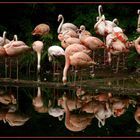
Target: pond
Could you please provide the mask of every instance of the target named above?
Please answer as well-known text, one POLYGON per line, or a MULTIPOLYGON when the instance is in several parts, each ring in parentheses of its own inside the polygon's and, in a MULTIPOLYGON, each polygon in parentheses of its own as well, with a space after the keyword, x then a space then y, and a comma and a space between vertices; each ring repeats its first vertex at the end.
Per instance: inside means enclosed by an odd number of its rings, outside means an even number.
POLYGON ((84 76, 84 70, 81 77, 76 79, 74 82, 70 76, 75 73, 69 74, 69 80, 67 85, 63 85, 61 79, 61 73, 59 76, 57 75, 50 79, 47 76, 45 80, 41 77, 41 81, 37 81, 38 78, 30 80, 25 80, 19 79, 1 78, 0 81, 0 125, 1 131, 0 136, 3 137, 7 136, 10 137, 15 137, 19 136, 26 137, 55 137, 53 138, 62 137, 136 137, 140 136, 140 122, 139 118, 140 114, 140 80, 138 75, 128 74, 124 73, 112 74, 105 75, 105 70, 102 76, 101 71, 96 73, 93 77, 84 76))
POLYGON ((78 4, 70 3, 69 4, 63 3, 59 4, 55 3, 30 3, 21 5, 19 3, 7 4, 0 4, 1 8, 1 20, 0 27, 2 38, 0 56, 0 137, 42 138, 64 138, 68 137, 72 138, 87 137, 93 138, 114 137, 140 137, 140 71, 139 67, 140 51, 139 41, 140 25, 140 18, 139 5, 135 3, 135 6, 125 3, 116 6, 117 3, 107 4, 103 4, 103 11, 101 3, 76 3, 78 4), (74 29, 70 27, 69 30, 64 30, 67 22, 74 23, 74 29), (57 51, 61 49, 61 57, 57 51), (51 56, 50 50, 54 50, 51 56), (120 23, 115 22, 117 18, 120 23), (56 54, 54 53, 56 49, 56 54))

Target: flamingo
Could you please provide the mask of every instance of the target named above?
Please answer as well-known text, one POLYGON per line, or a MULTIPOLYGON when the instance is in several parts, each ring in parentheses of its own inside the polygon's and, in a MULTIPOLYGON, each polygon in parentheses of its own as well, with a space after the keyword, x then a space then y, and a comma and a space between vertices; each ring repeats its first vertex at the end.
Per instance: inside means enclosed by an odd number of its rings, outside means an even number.
POLYGON ((2 38, 1 36, 0 39, 0 56, 4 57, 3 56, 5 57, 5 77, 7 77, 7 55, 5 49, 3 47, 4 45, 9 43, 10 41, 10 40, 6 38, 6 33, 8 32, 4 31, 3 34, 2 38))
POLYGON ((134 118, 139 125, 140 123, 140 107, 138 106, 134 114, 134 118))
MULTIPOLYGON (((14 37, 15 39, 11 41, 7 44, 2 47, 5 49, 5 50, 8 57, 16 57, 28 51, 31 51, 31 48, 28 46, 22 41, 15 40, 17 39, 17 35, 14 35, 14 37)), ((18 59, 17 61, 17 81, 18 79, 18 59)))
POLYGON ((44 104, 44 102, 43 95, 41 91, 42 91, 40 86, 38 86, 37 89, 37 95, 36 96, 32 98, 32 104, 35 110, 36 111, 40 113, 47 113, 48 111, 48 105, 44 104))
POLYGON ((79 30, 81 31, 86 35, 87 35, 91 36, 92 34, 87 30, 86 29, 85 25, 81 25, 79 30))
POLYGON ((95 112, 95 116, 98 120, 98 126, 100 129, 100 127, 105 125, 105 119, 109 118, 110 116, 111 118, 112 113, 111 109, 108 103, 106 102, 105 104, 101 104, 100 102, 98 110, 95 112))
POLYGON ((38 77, 37 81, 40 81, 40 77, 39 77, 41 66, 40 62, 41 64, 41 54, 43 51, 44 45, 42 41, 36 40, 38 41, 34 41, 32 45, 33 50, 37 53, 37 73, 38 77))
POLYGON ((78 132, 84 130, 88 126, 90 125, 93 118, 94 118, 94 114, 90 114, 86 113, 76 114, 70 111, 67 103, 67 97, 64 96, 63 98, 64 102, 64 105, 65 115, 66 113, 65 118, 65 125, 67 129, 74 132, 78 132))
POLYGON ((140 37, 139 37, 134 41, 134 45, 136 50, 139 55, 140 53, 140 37))
POLYGON ((48 25, 44 23, 40 23, 42 24, 37 25, 32 32, 32 35, 40 35, 38 36, 46 35, 50 32, 50 28, 49 25, 48 25))
POLYGON ((94 96, 95 100, 97 100, 101 102, 105 102, 103 101, 107 102, 112 96, 113 95, 109 92, 110 93, 99 93, 99 94, 94 96))
POLYGON ((39 108, 43 106, 44 102, 43 104, 43 100, 41 92, 41 87, 39 85, 37 88, 37 96, 33 98, 32 103, 35 108, 39 108))
POLYGON ((82 44, 89 48, 89 49, 94 50, 98 48, 104 48, 105 46, 104 42, 99 39, 99 38, 91 36, 92 35, 86 34, 84 33, 86 33, 85 30, 81 30, 83 31, 79 32, 79 38, 82 44))
POLYGON ((61 41, 61 45, 64 49, 68 46, 72 44, 76 43, 80 44, 81 43, 79 39, 79 36, 76 31, 72 30, 73 29, 69 29, 63 32, 63 33, 58 35, 58 39, 61 41))
POLYGON ((16 56, 28 51, 32 49, 23 42, 24 41, 12 40, 11 42, 3 46, 8 56, 13 57, 11 56, 16 56))
POLYGON ((1 103, 6 105, 11 104, 16 104, 17 102, 13 94, 3 94, 1 95, 0 96, 0 101, 1 103))
POLYGON ((58 66, 56 61, 55 58, 55 57, 64 56, 65 54, 64 49, 62 47, 55 45, 51 46, 48 48, 48 56, 50 63, 52 60, 53 64, 53 73, 57 72, 56 71, 58 66))
POLYGON ((10 112, 8 111, 6 114, 5 118, 4 119, 5 124, 7 121, 9 125, 12 126, 21 126, 25 124, 30 118, 30 117, 24 114, 19 112, 20 111, 10 112))
POLYGON ((83 52, 76 52, 78 53, 74 53, 71 57, 70 55, 70 61, 71 65, 76 66, 74 67, 78 66, 80 67, 84 67, 94 64, 94 65, 98 64, 94 61, 92 59, 89 55, 83 52))
POLYGON ((67 38, 61 41, 61 45, 65 50, 69 45, 77 43, 75 44, 81 44, 81 42, 79 38, 74 37, 71 37, 67 38))
POLYGON ((111 97, 110 102, 112 106, 111 105, 112 113, 113 117, 118 117, 125 113, 128 108, 130 103, 131 103, 131 100, 130 100, 126 98, 127 99, 123 99, 115 98, 116 97, 112 98, 111 97))
POLYGON ((51 100, 49 100, 48 110, 48 114, 54 117, 59 117, 57 118, 61 121, 64 117, 64 111, 65 113, 64 109, 58 106, 56 107, 53 106, 51 100))
POLYGON ((108 23, 105 19, 105 17, 103 14, 102 16, 97 22, 94 26, 94 29, 96 33, 102 36, 106 36, 108 33, 112 32, 112 28, 117 26, 115 23, 110 21, 110 23, 108 20, 108 23))
POLYGON ((98 12, 99 16, 96 18, 97 22, 94 26, 94 29, 96 33, 102 36, 106 36, 107 34, 112 32, 112 28, 117 26, 116 21, 117 21, 119 20, 115 19, 112 21, 107 20, 105 19, 105 15, 101 15, 101 12, 103 12, 102 5, 99 5, 98 8, 98 12))
MULTIPOLYGON (((86 32, 84 28, 80 31, 79 32, 79 38, 82 44, 88 48, 92 50, 93 54, 91 55, 93 55, 93 59, 95 59, 95 50, 102 48, 105 48, 106 47, 103 41, 98 38, 93 36, 87 31, 86 32)), ((93 65, 92 68, 91 73, 93 73, 93 65)))
MULTIPOLYGON (((76 43, 69 45, 65 50, 65 65, 63 71, 63 76, 62 80, 65 85, 67 81, 67 72, 71 64, 70 56, 74 55, 74 53, 79 52, 84 52, 88 54, 92 53, 90 52, 92 51, 88 49, 88 48, 81 44, 77 44, 76 43)), ((84 61, 84 57, 83 60, 80 61, 84 61)), ((87 60, 86 58, 85 62, 87 60)), ((75 61, 77 61, 76 59, 75 61)), ((72 60, 72 57, 71 58, 72 60)))
POLYGON ((101 12, 103 12, 103 10, 102 5, 99 5, 98 8, 98 12, 99 16, 97 18, 97 22, 101 17, 101 12))
POLYGON ((78 38, 79 37, 76 31, 75 31, 71 29, 68 29, 62 33, 60 33, 58 34, 58 38, 60 41, 64 41, 63 40, 68 38, 71 37, 78 38))
MULTIPOLYGON (((18 38, 16 34, 15 34, 13 38, 12 43, 14 41, 18 41, 18 38)), ((17 80, 18 78, 18 58, 16 59, 17 63, 17 80)), ((10 79, 11 77, 11 58, 10 60, 10 79)))
POLYGON ((6 38, 6 33, 8 32, 4 31, 3 34, 2 38, 1 36, 0 39, 0 46, 2 46, 9 43, 10 41, 10 40, 6 38))
POLYGON ((65 94, 57 100, 57 105, 64 109, 65 107, 65 103, 64 98, 63 96, 67 96, 65 98, 67 98, 67 105, 69 109, 69 111, 73 111, 77 109, 80 109, 82 106, 82 102, 77 98, 78 97, 74 98, 65 92, 63 93, 65 94))
MULTIPOLYGON (((116 70, 116 72, 118 72, 119 60, 120 62, 119 54, 124 53, 128 53, 129 51, 129 44, 127 36, 125 35, 120 27, 114 27, 112 33, 108 34, 106 38, 106 42, 108 57, 108 61, 110 65, 111 63, 111 54, 116 55, 118 55, 116 70)), ((124 63, 124 58, 123 61, 124 63)))
POLYGON ((58 17, 58 23, 61 19, 61 22, 57 30, 58 35, 59 33, 63 33, 65 31, 69 29, 71 29, 75 31, 78 29, 77 26, 71 23, 64 23, 64 18, 62 14, 59 14, 58 17))
POLYGON ((98 119, 98 125, 99 129, 100 127, 105 125, 105 119, 109 118, 112 114, 112 112, 108 102, 102 102, 98 100, 94 100, 94 99, 84 104, 83 105, 81 109, 83 111, 87 113, 93 114, 96 116, 94 117, 98 119))

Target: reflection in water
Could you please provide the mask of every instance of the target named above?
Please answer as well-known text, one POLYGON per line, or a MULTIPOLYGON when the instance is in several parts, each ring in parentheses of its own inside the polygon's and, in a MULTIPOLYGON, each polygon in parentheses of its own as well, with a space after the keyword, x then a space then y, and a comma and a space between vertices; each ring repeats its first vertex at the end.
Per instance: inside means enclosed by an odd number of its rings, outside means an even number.
MULTIPOLYGON (((65 116, 65 124, 66 128, 70 130, 71 131, 80 131, 84 130, 87 126, 91 124, 92 119, 94 116, 94 114, 89 114, 84 112, 80 112, 82 111, 75 113, 77 112, 70 111, 67 103, 68 100, 66 96, 63 97, 64 102, 65 116)), ((69 105, 71 105, 70 103, 69 105)))
MULTIPOLYGON (((0 97, 1 107, 1 121, 2 119, 4 123, 8 123, 11 126, 19 126, 23 125, 26 121, 28 121, 30 117, 25 114, 19 110, 18 105, 18 103, 13 91, 12 91, 11 87, 10 90, 4 91, 1 90, 1 94, 2 93, 0 97)), ((18 92, 18 88, 17 86, 17 90, 18 92)), ((18 98, 18 95, 17 96, 18 98)))
MULTIPOLYGON (((95 92, 95 90, 87 89, 83 87, 64 88, 49 88, 41 86, 35 87, 15 87, 9 86, 5 87, 1 86, 0 89, 0 115, 1 125, 5 130, 5 125, 9 125, 13 131, 12 135, 17 135, 17 133, 22 135, 45 136, 74 136, 72 135, 81 136, 118 136, 123 135, 127 136, 131 135, 136 136, 140 135, 139 133, 140 125, 140 113, 139 96, 118 95, 111 92, 105 92, 99 90, 95 92), (30 133, 27 131, 26 133, 22 134, 18 132, 14 131, 16 125, 19 128, 30 130, 33 132, 39 132, 37 133, 30 133), (55 131, 55 134, 52 132, 55 131)), ((6 136, 9 132, 5 131, 6 136)))

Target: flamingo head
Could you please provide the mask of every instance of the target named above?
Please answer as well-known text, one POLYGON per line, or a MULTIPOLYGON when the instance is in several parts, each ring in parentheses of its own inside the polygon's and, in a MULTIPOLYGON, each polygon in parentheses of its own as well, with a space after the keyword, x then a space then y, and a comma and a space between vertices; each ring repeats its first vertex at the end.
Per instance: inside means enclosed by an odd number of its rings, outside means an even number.
POLYGON ((63 77, 62 80, 64 85, 66 85, 67 81, 67 77, 63 77))
POLYGON ((33 41, 32 47, 35 52, 40 53, 44 50, 43 49, 44 45, 42 41, 35 41, 34 43, 33 41))
POLYGON ((63 14, 59 14, 58 17, 58 21, 57 19, 58 23, 63 16, 61 15, 63 14))

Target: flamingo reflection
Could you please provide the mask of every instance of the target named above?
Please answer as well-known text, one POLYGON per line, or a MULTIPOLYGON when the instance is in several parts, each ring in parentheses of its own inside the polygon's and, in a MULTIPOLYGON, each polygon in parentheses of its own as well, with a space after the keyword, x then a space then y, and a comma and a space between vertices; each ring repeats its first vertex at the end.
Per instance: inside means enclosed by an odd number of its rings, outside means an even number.
POLYGON ((0 114, 0 120, 3 120, 4 123, 8 123, 11 126, 20 126, 25 124, 30 118, 29 116, 22 112, 20 110, 18 106, 18 104, 17 100, 10 90, 10 93, 9 94, 5 94, 2 96, 1 97, 1 103, 4 105, 1 105, 0 114))

